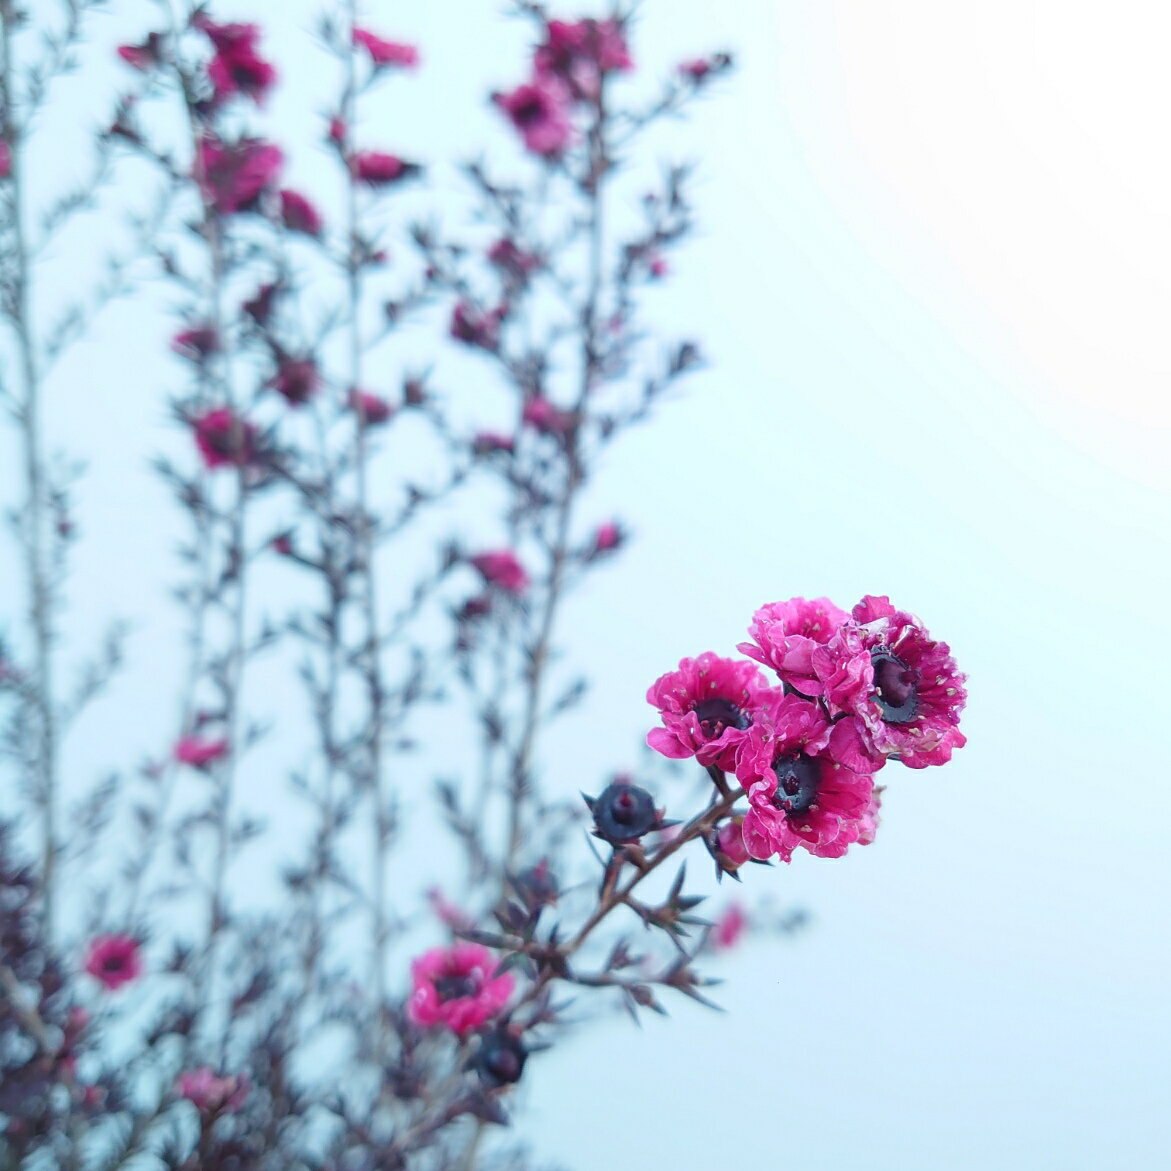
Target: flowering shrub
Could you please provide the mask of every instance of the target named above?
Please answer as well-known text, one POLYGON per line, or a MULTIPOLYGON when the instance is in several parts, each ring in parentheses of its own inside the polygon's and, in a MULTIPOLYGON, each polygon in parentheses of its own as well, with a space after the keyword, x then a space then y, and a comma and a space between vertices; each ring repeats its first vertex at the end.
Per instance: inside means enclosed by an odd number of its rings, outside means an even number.
MULTIPOLYGON (((353 2, 323 20, 317 40, 336 68, 337 86, 312 136, 344 194, 339 206, 285 184, 285 165, 302 144, 272 142, 264 118, 279 78, 261 26, 158 5, 160 24, 117 50, 128 86, 95 150, 100 176, 83 199, 63 197, 57 216, 115 214, 119 167, 154 176, 158 212, 136 237, 134 258, 166 283, 180 317, 168 340, 180 455, 155 461, 179 522, 182 550, 174 593, 188 632, 186 661, 153 663, 156 682, 177 700, 171 726, 143 729, 151 756, 132 781, 83 793, 78 817, 58 761, 72 706, 117 687, 124 632, 115 629, 72 700, 59 683, 63 567, 73 538, 68 483, 47 456, 40 407, 60 339, 42 328, 32 298, 41 252, 28 208, 27 137, 52 82, 84 47, 88 0, 61 0, 58 18, 0 0, 4 49, 0 165, 3 315, 17 379, 8 404, 25 474, 19 533, 28 606, 0 648, 3 745, 15 782, 0 831, 0 1165, 7 1166, 329 1169, 473 1167, 491 1155, 528 1165, 493 1132, 569 1026, 560 992, 572 985, 631 1012, 663 1011, 664 989, 708 1004, 700 961, 765 922, 756 909, 732 902, 712 923, 684 869, 658 883, 675 855, 706 853, 719 879, 797 852, 836 858, 877 834, 881 768, 944 764, 958 746, 965 688, 947 647, 884 597, 866 597, 849 613, 824 599, 769 603, 753 617, 741 660, 706 651, 662 675, 646 694, 659 719, 646 741, 663 759, 695 762, 706 789, 697 800, 647 758, 637 772, 597 780, 544 774, 539 747, 558 718, 581 701, 586 682, 564 675, 563 600, 630 539, 622 518, 583 518, 583 490, 604 453, 701 362, 696 342, 653 340, 639 314, 645 289, 671 272, 667 256, 693 227, 684 166, 654 177, 636 164, 645 136, 731 68, 726 53, 684 61, 649 98, 632 85, 637 59, 629 15, 565 20, 525 1, 533 48, 524 70, 491 99, 512 158, 465 168, 476 216, 467 228, 408 221, 399 201, 430 179, 435 163, 357 144, 370 94, 384 83, 407 86, 424 59, 417 48, 357 22, 353 2), (257 908, 240 895, 238 866, 262 832, 243 802, 266 738, 298 745, 273 855, 280 893, 257 908), (418 825, 430 841, 439 818, 452 844, 416 907, 391 865, 418 825), (490 428, 444 385, 446 357, 480 364, 497 419, 490 428), (267 655, 298 682, 303 704, 268 719, 256 668, 267 655), (422 374, 395 345, 406 321, 432 338, 437 361, 422 374), (87 860, 102 852, 123 860, 116 877, 95 886, 87 860), (441 704, 447 732, 427 735, 426 713, 441 704), (640 217, 614 225, 608 210, 619 199, 640 217), (458 742, 474 738, 478 765, 463 764, 458 742), (637 953, 622 922, 648 930, 637 953), (256 600, 263 574, 285 583, 256 600)), ((137 293, 133 282, 117 282, 94 300, 137 293)))

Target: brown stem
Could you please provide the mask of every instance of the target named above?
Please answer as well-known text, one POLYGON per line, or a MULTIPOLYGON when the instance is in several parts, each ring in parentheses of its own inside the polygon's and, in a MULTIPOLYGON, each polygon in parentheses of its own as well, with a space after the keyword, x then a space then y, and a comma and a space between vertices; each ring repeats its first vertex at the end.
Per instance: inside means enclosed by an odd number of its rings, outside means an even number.
POLYGON ((57 732, 53 688, 52 581, 46 538, 46 486, 41 413, 41 385, 30 305, 31 264, 29 256, 22 183, 23 168, 22 137, 15 124, 12 84, 14 75, 13 43, 19 17, 11 0, 0 0, 0 99, 4 121, 0 135, 10 146, 10 172, 6 182, 13 244, 10 319, 16 337, 23 394, 18 413, 21 431, 26 492, 24 542, 26 557, 25 566, 33 640, 34 669, 29 691, 34 726, 32 730, 35 786, 42 813, 42 881, 45 937, 52 940, 54 922, 57 821, 57 732))

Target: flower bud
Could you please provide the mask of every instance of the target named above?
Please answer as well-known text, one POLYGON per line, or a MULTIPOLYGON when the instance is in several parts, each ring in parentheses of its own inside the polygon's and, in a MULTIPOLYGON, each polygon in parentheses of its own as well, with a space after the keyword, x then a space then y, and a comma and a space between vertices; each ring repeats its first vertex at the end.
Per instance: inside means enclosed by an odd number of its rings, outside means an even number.
POLYGON ((515 1083, 520 1079, 527 1056, 527 1050, 518 1036, 509 1029, 499 1028, 484 1035, 472 1063, 482 1082, 493 1088, 515 1083))
POLYGON ((651 796, 646 790, 629 783, 617 782, 610 785, 596 798, 586 798, 594 818, 596 835, 616 845, 634 841, 658 826, 661 820, 651 796))

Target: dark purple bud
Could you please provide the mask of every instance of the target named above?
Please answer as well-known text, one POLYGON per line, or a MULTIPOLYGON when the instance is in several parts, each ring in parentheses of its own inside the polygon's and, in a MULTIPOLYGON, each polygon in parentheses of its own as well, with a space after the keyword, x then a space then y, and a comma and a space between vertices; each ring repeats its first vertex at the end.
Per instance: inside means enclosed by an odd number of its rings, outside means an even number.
POLYGON ((473 1065, 484 1085, 494 1088, 516 1083, 521 1077, 527 1056, 527 1051, 520 1038, 508 1029, 497 1029, 484 1035, 473 1061, 473 1065))
POLYGON ((586 798, 593 814, 597 835, 615 845, 634 841, 658 826, 660 819, 651 796, 646 790, 631 784, 620 782, 609 785, 597 798, 586 798))

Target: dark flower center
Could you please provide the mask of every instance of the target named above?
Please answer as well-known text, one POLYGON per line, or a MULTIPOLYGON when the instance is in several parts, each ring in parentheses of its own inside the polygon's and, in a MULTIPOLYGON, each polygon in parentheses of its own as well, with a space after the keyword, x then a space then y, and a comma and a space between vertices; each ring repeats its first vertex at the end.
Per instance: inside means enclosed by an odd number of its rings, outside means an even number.
POLYGON ((521 126, 527 126, 542 120, 546 114, 546 108, 545 103, 540 96, 534 95, 518 104, 514 109, 513 116, 516 123, 521 126))
POLYGON ((882 719, 888 724, 904 724, 913 721, 919 709, 918 688, 919 672, 885 649, 880 648, 870 652, 874 673, 874 698, 881 710, 882 719))
POLYGON ((718 738, 726 728, 730 727, 742 730, 748 727, 750 721, 746 713, 726 698, 713 698, 699 702, 693 709, 705 737, 712 739, 718 738))
POLYGON ((772 766, 777 777, 777 786, 771 802, 775 807, 790 816, 803 815, 815 804, 820 784, 820 767, 816 759, 803 755, 778 758, 772 766))
POLYGON ((479 982, 473 976, 466 974, 452 974, 437 978, 434 982, 434 986, 441 1001, 445 1002, 450 1000, 475 996, 479 989, 479 982))
POLYGON ((119 954, 110 954, 103 958, 101 965, 103 971, 109 973, 117 973, 122 971, 126 965, 125 957, 119 954))
POLYGON ((621 825, 628 826, 641 819, 641 810, 642 806, 635 793, 631 792, 628 786, 627 791, 618 793, 610 802, 610 812, 613 819, 621 825))

